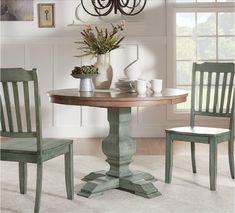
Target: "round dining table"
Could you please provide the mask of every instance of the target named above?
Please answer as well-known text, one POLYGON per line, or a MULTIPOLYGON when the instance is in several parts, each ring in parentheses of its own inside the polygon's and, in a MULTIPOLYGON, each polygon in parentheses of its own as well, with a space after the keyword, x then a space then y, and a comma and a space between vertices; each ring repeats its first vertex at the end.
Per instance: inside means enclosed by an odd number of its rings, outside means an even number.
POLYGON ((153 93, 149 91, 144 95, 139 95, 136 93, 129 93, 118 90, 96 90, 92 92, 79 92, 78 89, 66 89, 49 91, 48 94, 50 101, 57 104, 72 105, 85 106, 107 108, 108 118, 110 128, 108 136, 102 140, 102 152, 106 155, 108 164, 110 165, 109 171, 103 171, 93 172, 84 177, 83 180, 87 182, 77 194, 86 197, 91 197, 102 194, 105 191, 117 188, 125 190, 146 198, 151 198, 162 195, 154 185, 152 181, 156 181, 155 177, 148 173, 143 171, 131 171, 129 167, 132 161, 132 158, 136 151, 136 142, 130 135, 129 126, 131 119, 131 107, 146 107, 181 103, 186 101, 188 93, 187 91, 183 90, 167 88, 158 94, 153 93))

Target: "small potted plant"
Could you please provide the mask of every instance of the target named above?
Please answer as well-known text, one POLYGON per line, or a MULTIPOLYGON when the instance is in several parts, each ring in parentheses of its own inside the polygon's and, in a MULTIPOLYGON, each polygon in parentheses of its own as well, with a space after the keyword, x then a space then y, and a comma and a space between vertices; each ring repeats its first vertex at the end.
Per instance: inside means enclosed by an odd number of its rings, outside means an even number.
POLYGON ((88 65, 84 66, 80 66, 82 67, 75 66, 73 70, 72 71, 71 75, 75 78, 79 78, 81 80, 80 83, 80 87, 79 91, 82 92, 89 92, 93 91, 93 87, 91 79, 99 74, 98 72, 98 68, 93 65, 88 65))

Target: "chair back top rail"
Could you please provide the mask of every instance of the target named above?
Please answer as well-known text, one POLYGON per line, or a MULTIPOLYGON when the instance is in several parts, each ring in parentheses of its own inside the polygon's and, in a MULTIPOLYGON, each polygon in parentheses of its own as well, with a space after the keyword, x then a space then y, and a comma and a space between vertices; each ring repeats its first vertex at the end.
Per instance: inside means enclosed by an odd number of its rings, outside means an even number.
POLYGON ((1 120, 1 125, 2 129, 1 132, 1 136, 8 137, 22 138, 23 137, 37 137, 37 150, 41 152, 41 126, 40 105, 40 101, 37 76, 36 69, 30 70, 25 70, 21 68, 1 68, 1 79, 0 79, 2 86, 3 94, 1 94, 0 104, 1 120), (31 111, 32 107, 29 103, 34 103, 35 122, 36 130, 32 130, 32 122, 31 111), (23 95, 20 96, 19 89, 19 82, 23 86, 22 91, 23 95), (33 82, 33 88, 29 87, 29 81, 33 82), (34 98, 30 97, 30 91, 33 90, 33 94, 34 98), (25 121, 25 127, 24 129, 23 122, 25 121), (24 111, 26 113, 21 113, 24 111))
MULTIPOLYGON (((1 68, 1 82, 21 82, 30 81, 34 81, 34 78, 31 72, 23 69, 21 68, 1 68)), ((32 69, 35 71, 36 71, 36 69, 32 69)))
POLYGON ((195 66, 194 71, 211 72, 219 72, 219 73, 223 72, 227 72, 231 73, 232 71, 234 74, 234 63, 229 63, 213 62, 203 62, 205 63, 197 64, 199 63, 194 63, 195 66))

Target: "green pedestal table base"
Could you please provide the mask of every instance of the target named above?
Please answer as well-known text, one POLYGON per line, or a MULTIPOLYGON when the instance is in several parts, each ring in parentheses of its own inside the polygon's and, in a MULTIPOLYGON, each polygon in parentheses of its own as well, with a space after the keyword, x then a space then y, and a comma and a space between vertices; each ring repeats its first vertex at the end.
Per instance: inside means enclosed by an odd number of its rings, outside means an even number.
POLYGON ((94 196, 101 195, 106 191, 112 189, 121 189, 135 194, 146 198, 151 198, 159 196, 161 194, 153 184, 152 182, 156 181, 156 180, 151 174, 139 171, 134 171, 132 175, 131 176, 119 178, 106 175, 106 171, 101 171, 97 172, 93 172, 83 178, 84 181, 88 181, 78 194, 78 195, 89 198, 94 196))
POLYGON ((103 153, 107 156, 107 162, 109 163, 110 167, 109 171, 93 172, 86 176, 83 180, 88 181, 78 194, 85 197, 91 197, 102 194, 105 191, 118 188, 131 192, 137 195, 142 196, 146 198, 152 198, 161 195, 161 194, 153 184, 152 182, 156 180, 151 174, 139 171, 131 172, 129 166, 132 161, 132 157, 136 151, 136 141, 130 137, 129 130, 129 125, 131 118, 131 108, 108 108, 108 119, 110 127, 109 135, 103 140, 102 145, 102 149, 103 153))

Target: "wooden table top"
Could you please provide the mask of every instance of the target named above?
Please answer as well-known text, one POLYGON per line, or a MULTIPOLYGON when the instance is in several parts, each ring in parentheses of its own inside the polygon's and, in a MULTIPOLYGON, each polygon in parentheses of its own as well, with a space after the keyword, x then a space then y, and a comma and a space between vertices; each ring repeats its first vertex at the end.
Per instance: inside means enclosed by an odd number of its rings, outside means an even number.
POLYGON ((174 89, 168 88, 159 93, 160 94, 155 94, 149 91, 144 95, 139 95, 136 93, 132 93, 122 92, 116 89, 106 90, 96 90, 93 92, 79 92, 78 89, 68 89, 49 91, 48 95, 52 103, 71 105, 89 106, 98 107, 122 107, 145 106, 152 106, 168 104, 175 104, 185 102, 187 98, 188 92, 184 90, 174 89))

